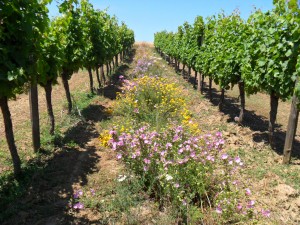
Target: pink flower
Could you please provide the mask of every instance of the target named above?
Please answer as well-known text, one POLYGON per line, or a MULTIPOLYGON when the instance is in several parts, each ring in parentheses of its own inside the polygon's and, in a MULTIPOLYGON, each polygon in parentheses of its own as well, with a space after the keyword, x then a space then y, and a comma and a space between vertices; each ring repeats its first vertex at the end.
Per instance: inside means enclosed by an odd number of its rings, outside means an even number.
POLYGON ((178 151, 179 154, 183 153, 184 149, 182 148, 181 147, 178 151))
POLYGON ((144 161, 146 164, 150 164, 151 163, 150 159, 145 158, 144 161))
POLYGON ((207 158, 207 160, 214 162, 214 160, 215 160, 213 156, 209 155, 205 158, 207 158))
POLYGON ((184 199, 183 201, 182 199, 182 203, 185 207, 187 205, 187 201, 184 199))
POLYGON ((174 186, 175 188, 179 188, 181 186, 177 183, 175 183, 174 186))
POLYGON ((164 156, 166 153, 166 151, 163 151, 159 154, 162 156, 164 156))
POLYGON ((236 163, 239 163, 237 164, 241 163, 241 161, 240 157, 236 156, 238 157, 234 157, 236 158, 234 159, 236 163))
POLYGON ((246 191, 246 195, 249 195, 247 196, 251 195, 251 190, 248 188, 246 188, 245 191, 246 191))
POLYGON ((122 158, 122 154, 117 154, 117 159, 121 160, 120 159, 122 158))
POLYGON ((138 114, 139 113, 139 109, 137 108, 136 107, 133 111, 133 112, 138 114))
POLYGON ((228 154, 224 153, 226 154, 222 154, 221 158, 224 160, 228 158, 228 154))
POLYGON ((196 155, 194 151, 190 154, 191 159, 192 157, 193 159, 196 155))
POLYGON ((237 208, 239 211, 242 210, 243 207, 241 203, 238 203, 237 208))
POLYGON ((248 203, 247 208, 249 208, 249 209, 254 207, 255 203, 255 201, 254 200, 250 200, 248 203))
POLYGON ((271 213, 270 214, 270 210, 264 210, 262 209, 261 211, 262 215, 269 218, 271 213))
POLYGON ((116 131, 112 130, 108 132, 110 133, 108 134, 112 135, 116 135, 118 133, 116 131))
POLYGON ((176 142, 178 139, 179 141, 179 136, 176 134, 173 138, 173 140, 171 141, 176 142))
POLYGON ((172 145, 171 143, 167 143, 166 146, 167 149, 173 146, 172 145))
POLYGON ((222 137, 222 133, 218 131, 217 133, 216 131, 216 136, 218 137, 222 137))
POLYGON ((119 79, 124 79, 124 77, 125 76, 121 75, 120 74, 119 79))
POLYGON ((145 172, 149 170, 150 169, 146 166, 144 166, 144 170, 145 172))

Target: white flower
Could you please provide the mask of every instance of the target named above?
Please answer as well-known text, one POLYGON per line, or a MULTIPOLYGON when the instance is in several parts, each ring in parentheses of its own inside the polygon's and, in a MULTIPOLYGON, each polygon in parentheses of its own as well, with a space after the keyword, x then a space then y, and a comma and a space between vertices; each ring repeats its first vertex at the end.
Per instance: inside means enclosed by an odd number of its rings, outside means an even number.
POLYGON ((166 177, 167 182, 168 181, 173 179, 173 177, 172 176, 167 174, 166 177))

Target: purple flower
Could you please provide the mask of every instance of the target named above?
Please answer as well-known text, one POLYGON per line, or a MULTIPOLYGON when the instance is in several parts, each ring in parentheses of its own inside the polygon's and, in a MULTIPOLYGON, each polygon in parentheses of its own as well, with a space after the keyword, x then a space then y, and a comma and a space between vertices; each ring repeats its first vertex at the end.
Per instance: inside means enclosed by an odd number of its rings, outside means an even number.
POLYGON ((120 74, 119 79, 123 79, 124 77, 125 76, 121 75, 120 74))
POLYGON ((76 191, 74 195, 73 194, 74 199, 76 199, 83 195, 83 191, 81 190, 77 190, 79 191, 76 191))
POLYGON ((177 133, 179 133, 183 131, 183 130, 182 126, 178 126, 175 131, 177 133))
POLYGON ((222 214, 222 209, 219 204, 216 209, 216 211, 218 214, 222 214))
POLYGON ((171 141, 175 142, 179 140, 179 136, 176 134, 173 138, 173 140, 171 141))
POLYGON ((139 109, 137 108, 135 108, 133 112, 138 114, 139 113, 139 109))
POLYGON ((144 166, 144 170, 145 172, 149 170, 150 169, 146 166, 144 166))
POLYGON ((271 213, 270 214, 270 210, 264 210, 262 209, 261 211, 262 215, 269 218, 271 213))
POLYGON ((73 208, 76 209, 83 209, 84 207, 83 203, 77 202, 79 203, 74 204, 73 208))

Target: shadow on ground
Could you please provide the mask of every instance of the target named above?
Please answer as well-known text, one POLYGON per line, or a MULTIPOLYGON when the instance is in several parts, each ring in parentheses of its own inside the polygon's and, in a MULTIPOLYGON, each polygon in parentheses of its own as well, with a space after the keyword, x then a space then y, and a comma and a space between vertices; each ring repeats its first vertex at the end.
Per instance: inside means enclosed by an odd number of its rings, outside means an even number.
MULTIPOLYGON (((53 149, 55 153, 43 154, 38 158, 30 161, 24 170, 24 174, 19 182, 14 181, 12 177, 1 178, 0 183, 0 224, 7 225, 12 225, 26 224, 30 225, 61 224, 90 224, 96 222, 76 218, 70 211, 70 201, 75 192, 74 185, 78 184, 83 185, 87 184, 88 175, 98 170, 97 164, 100 160, 100 156, 96 153, 97 150, 92 140, 100 136, 92 123, 107 119, 103 114, 104 106, 99 106, 91 105, 82 111, 84 116, 89 122, 81 121, 79 122, 65 132, 60 148, 53 149)), ((102 223, 99 220, 97 224, 102 223)))
MULTIPOLYGON (((248 127, 253 131, 252 137, 254 142, 261 142, 268 143, 268 127, 269 123, 268 118, 258 115, 253 111, 249 110, 245 110, 243 126, 248 127)), ((229 116, 228 122, 234 122, 234 117, 238 116, 240 111, 239 108, 239 102, 238 98, 228 97, 225 92, 225 99, 222 111, 225 114, 229 116)), ((275 127, 274 138, 274 145, 273 149, 277 154, 282 155, 283 151, 286 133, 283 129, 282 125, 276 123, 275 127)), ((214 88, 212 88, 212 99, 211 103, 215 106, 219 106, 220 92, 214 88)), ((294 149, 292 157, 300 158, 300 152, 297 152, 296 149, 300 149, 300 142, 297 140, 295 140, 294 145, 294 149)), ((208 99, 210 98, 207 87, 204 92, 204 96, 208 99)))

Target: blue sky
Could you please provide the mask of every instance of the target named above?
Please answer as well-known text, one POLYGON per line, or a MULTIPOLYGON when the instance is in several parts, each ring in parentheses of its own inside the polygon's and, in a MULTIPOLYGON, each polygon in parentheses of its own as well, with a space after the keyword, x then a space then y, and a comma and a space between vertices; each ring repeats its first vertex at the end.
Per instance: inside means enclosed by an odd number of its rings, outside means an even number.
MULTIPOLYGON (((102 0, 90 0, 95 9, 103 9, 108 8, 108 13, 116 15, 120 21, 124 21, 130 28, 134 30, 136 41, 145 41, 152 42, 154 33, 165 29, 169 31, 176 31, 178 26, 183 24, 185 21, 192 23, 197 15, 203 16, 204 18, 216 14, 222 10, 224 10, 227 15, 237 8, 241 11, 241 16, 246 19, 254 9, 254 7, 261 9, 263 11, 267 11, 273 7, 272 0, 179 0, 102 0)), ((51 17, 58 15, 58 11, 54 0, 49 9, 51 17)))

